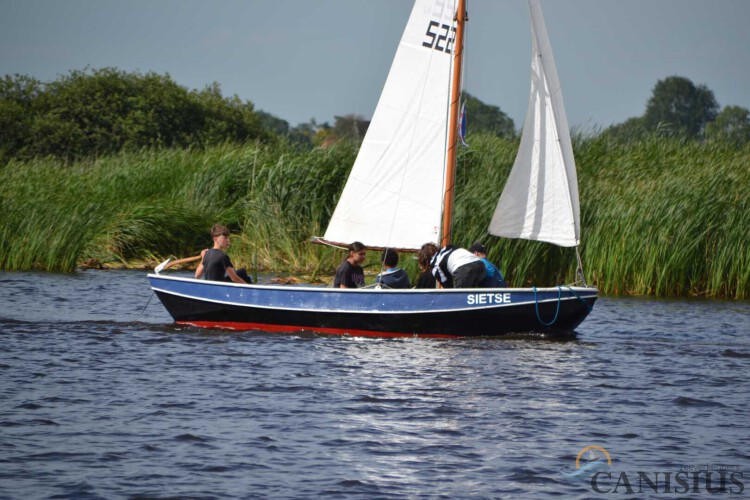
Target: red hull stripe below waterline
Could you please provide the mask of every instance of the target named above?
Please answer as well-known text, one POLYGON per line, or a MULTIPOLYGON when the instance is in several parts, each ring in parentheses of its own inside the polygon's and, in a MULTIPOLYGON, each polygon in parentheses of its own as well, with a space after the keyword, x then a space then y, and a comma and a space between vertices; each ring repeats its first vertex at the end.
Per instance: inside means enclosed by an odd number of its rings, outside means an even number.
POLYGON ((217 328, 235 330, 258 330, 270 332, 277 332, 290 333, 304 331, 311 331, 324 334, 337 335, 345 335, 367 337, 394 338, 431 338, 454 339, 464 338, 462 336, 443 334, 417 334, 373 331, 366 330, 344 329, 317 327, 309 327, 265 324, 258 323, 238 322, 191 321, 176 321, 177 324, 187 325, 205 328, 217 328))

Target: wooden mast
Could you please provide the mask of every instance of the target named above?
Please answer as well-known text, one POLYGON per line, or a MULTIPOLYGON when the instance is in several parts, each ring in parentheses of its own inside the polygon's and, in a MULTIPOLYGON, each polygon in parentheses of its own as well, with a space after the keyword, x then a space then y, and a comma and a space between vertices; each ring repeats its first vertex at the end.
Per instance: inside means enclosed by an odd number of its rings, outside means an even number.
POLYGON ((456 34, 453 54, 454 58, 449 115, 448 148, 446 170, 446 178, 443 205, 442 232, 440 245, 444 247, 450 244, 452 239, 452 216, 454 201, 455 179, 458 133, 458 118, 461 90, 461 79, 464 44, 463 46, 464 27, 466 19, 465 0, 459 0, 456 15, 456 34))

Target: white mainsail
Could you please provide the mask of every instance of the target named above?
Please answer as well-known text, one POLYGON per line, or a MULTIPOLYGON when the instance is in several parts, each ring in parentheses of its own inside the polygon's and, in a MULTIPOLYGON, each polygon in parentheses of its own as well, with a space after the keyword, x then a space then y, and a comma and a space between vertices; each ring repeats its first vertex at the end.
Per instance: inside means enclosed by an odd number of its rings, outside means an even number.
POLYGON ((416 0, 399 45, 380 99, 350 175, 325 234, 325 240, 342 243, 361 241, 367 246, 418 249, 424 242, 437 241, 441 222, 441 210, 444 181, 443 168, 445 161, 447 116, 450 75, 454 34, 455 0, 416 0))
POLYGON ((532 30, 531 90, 521 142, 514 164, 491 221, 489 232, 496 236, 543 241, 566 247, 577 246, 580 241, 580 222, 577 177, 570 136, 560 85, 546 28, 538 0, 529 0, 532 30))

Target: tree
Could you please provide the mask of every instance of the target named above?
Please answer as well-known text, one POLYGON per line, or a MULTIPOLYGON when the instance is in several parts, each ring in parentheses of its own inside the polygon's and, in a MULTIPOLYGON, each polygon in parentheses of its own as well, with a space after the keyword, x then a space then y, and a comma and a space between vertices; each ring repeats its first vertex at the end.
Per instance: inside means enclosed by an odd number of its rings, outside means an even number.
POLYGON ((53 156, 72 160, 84 157, 109 154, 125 149, 164 147, 201 147, 222 142, 269 141, 274 134, 264 127, 251 102, 243 102, 236 96, 224 98, 216 82, 201 91, 190 91, 174 82, 169 75, 129 73, 112 68, 87 70, 73 71, 45 85, 27 76, 7 76, 0 80, 0 165, 12 158, 26 159, 36 156, 53 156))
POLYGON ((167 75, 128 73, 112 68, 94 70, 73 71, 44 86, 44 90, 34 102, 34 117, 31 129, 32 143, 29 149, 36 155, 53 155, 72 159, 86 156, 108 154, 127 148, 185 146, 196 138, 195 127, 201 114, 199 107, 190 97, 186 89, 178 85, 167 75))
POLYGON ((322 126, 317 124, 315 118, 311 118, 310 122, 304 123, 300 123, 296 126, 290 129, 287 137, 290 142, 299 148, 305 149, 312 148, 315 142, 317 136, 322 129, 331 129, 326 122, 322 126))
POLYGON ((670 134, 684 134, 688 137, 692 138, 700 136, 705 130, 706 125, 716 118, 719 107, 712 91, 704 85, 695 86, 689 79, 677 76, 671 76, 657 82, 653 90, 652 96, 648 101, 643 119, 647 130, 670 134))
POLYGON ((214 83, 199 92, 194 91, 189 94, 191 102, 197 109, 198 113, 193 124, 194 128, 191 132, 193 139, 191 143, 201 145, 214 144, 227 141, 236 143, 248 140, 268 140, 271 135, 268 130, 264 128, 261 119, 255 111, 253 103, 249 101, 244 102, 237 96, 223 97, 218 83, 214 83))
POLYGON ((467 126, 467 133, 480 132, 486 132, 496 136, 512 138, 516 135, 514 121, 509 117, 496 106, 483 103, 482 101, 466 92, 464 92, 464 99, 466 104, 467 126))
POLYGON ((285 136, 289 134, 290 130, 289 124, 287 121, 275 116, 270 113, 260 110, 256 111, 256 113, 259 117, 260 123, 264 128, 280 136, 285 136))
POLYGON ((368 128, 370 123, 363 117, 358 115, 350 114, 343 116, 334 116, 334 124, 332 128, 332 134, 335 140, 345 140, 357 143, 361 143, 368 128))
POLYGON ((22 75, 15 75, 14 77, 6 76, 0 79, 0 165, 4 164, 7 160, 21 150, 29 143, 32 120, 32 104, 41 91, 41 84, 38 80, 22 75))
POLYGON ((718 115, 715 121, 708 124, 706 133, 708 140, 713 140, 724 141, 736 144, 742 144, 750 142, 750 110, 739 106, 726 106, 718 115))

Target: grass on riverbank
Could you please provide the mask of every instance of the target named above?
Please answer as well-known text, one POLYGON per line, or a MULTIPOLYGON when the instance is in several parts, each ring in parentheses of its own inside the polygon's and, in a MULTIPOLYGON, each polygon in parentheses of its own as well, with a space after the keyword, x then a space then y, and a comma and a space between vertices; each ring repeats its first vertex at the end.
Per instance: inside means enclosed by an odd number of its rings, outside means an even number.
MULTIPOLYGON (((630 144, 614 144, 601 137, 576 140, 575 146, 581 206, 582 256, 587 278, 607 295, 696 296, 750 298, 750 248, 747 229, 750 225, 750 148, 717 143, 702 143, 654 137, 630 144)), ((509 273, 516 285, 543 280, 545 276, 556 276, 559 282, 574 282, 575 256, 572 251, 537 243, 486 238, 491 253, 509 273)), ((506 151, 497 159, 498 145, 485 146, 474 143, 478 155, 476 171, 464 176, 469 187, 459 201, 462 211, 458 233, 480 238, 491 217, 494 206, 484 207, 479 194, 503 183, 515 151, 506 151), (499 170, 490 168, 493 164, 507 166, 499 170)))
MULTIPOLYGON (((87 259, 102 262, 160 261, 167 256, 193 256, 210 243, 206 230, 215 222, 223 222, 237 232, 231 252, 235 265, 311 275, 330 273, 344 255, 341 251, 307 243, 309 236, 322 234, 356 154, 354 147, 342 144, 331 148, 300 152, 291 147, 221 146, 202 151, 168 150, 125 153, 69 166, 46 159, 0 166, 0 267, 7 270, 36 269, 70 271, 87 259)), ((614 144, 601 137, 577 140, 575 145, 581 202, 582 241, 581 250, 587 278, 605 293, 669 296, 750 297, 750 248, 747 243, 750 148, 653 138, 630 144, 614 144)), ((550 285, 574 281, 575 254, 572 250, 521 240, 503 240, 486 235, 486 229, 515 155, 518 142, 477 135, 460 155, 454 232, 457 244, 468 245, 480 238, 514 285, 550 285)))
POLYGON ((93 259, 100 262, 126 262, 136 259, 159 260, 166 256, 194 255, 211 243, 206 231, 216 222, 223 222, 239 233, 234 239, 233 255, 243 266, 255 263, 264 269, 285 269, 308 272, 330 267, 334 251, 303 242, 326 223, 341 183, 355 155, 354 148, 345 146, 303 153, 292 150, 282 152, 255 146, 222 146, 199 152, 184 150, 145 151, 140 153, 125 153, 71 166, 44 160, 25 163, 11 163, 0 170, 0 207, 4 216, 1 226, 0 267, 10 270, 31 269, 70 271, 80 262, 93 259))

